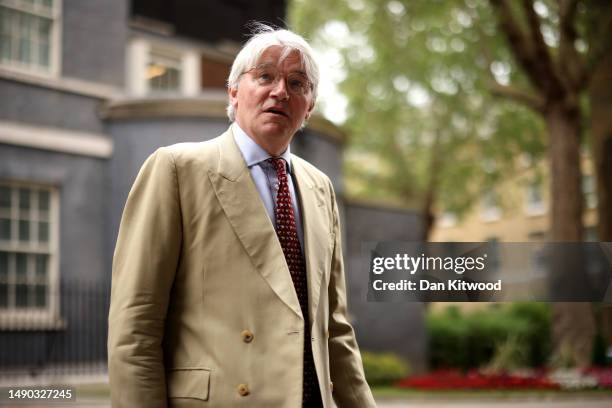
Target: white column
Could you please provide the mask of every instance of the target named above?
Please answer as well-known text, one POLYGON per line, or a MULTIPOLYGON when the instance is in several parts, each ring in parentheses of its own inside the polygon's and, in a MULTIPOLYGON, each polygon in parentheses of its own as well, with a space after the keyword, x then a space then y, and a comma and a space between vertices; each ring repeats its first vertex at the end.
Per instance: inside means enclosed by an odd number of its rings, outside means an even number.
POLYGON ((200 55, 194 51, 187 51, 182 56, 182 68, 181 93, 186 96, 197 96, 201 91, 201 64, 200 55))
POLYGON ((145 40, 139 39, 133 39, 128 43, 127 54, 126 85, 127 93, 132 96, 145 96, 148 92, 148 84, 146 76, 147 66, 149 60, 150 46, 145 40))

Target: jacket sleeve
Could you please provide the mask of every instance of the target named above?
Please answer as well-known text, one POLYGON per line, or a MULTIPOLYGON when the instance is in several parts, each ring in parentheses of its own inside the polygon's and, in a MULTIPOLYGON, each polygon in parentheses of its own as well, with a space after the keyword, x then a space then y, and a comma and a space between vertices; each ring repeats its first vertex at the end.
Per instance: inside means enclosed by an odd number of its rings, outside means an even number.
POLYGON ((346 284, 343 261, 340 224, 337 204, 331 183, 328 184, 331 192, 332 208, 333 230, 335 237, 334 249, 332 255, 331 275, 328 289, 329 303, 329 343, 331 380, 333 384, 333 397, 339 408, 366 408, 377 407, 370 389, 366 381, 359 350, 352 327, 348 321, 347 316, 346 284))
POLYGON ((163 147, 150 156, 141 169, 129 194, 122 217, 113 262, 108 345, 109 375, 113 408, 167 407, 167 396, 162 343, 169 296, 178 263, 182 236, 181 217, 176 167, 171 153, 163 147))

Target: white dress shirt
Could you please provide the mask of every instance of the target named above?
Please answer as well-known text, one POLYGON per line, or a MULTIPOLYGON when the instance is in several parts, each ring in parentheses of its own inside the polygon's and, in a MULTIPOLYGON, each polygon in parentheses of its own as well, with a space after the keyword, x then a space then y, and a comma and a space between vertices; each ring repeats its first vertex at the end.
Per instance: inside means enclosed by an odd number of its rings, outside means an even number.
MULTIPOLYGON (((278 177, 275 169, 271 162, 266 161, 273 156, 269 154, 242 130, 238 124, 234 121, 232 128, 234 138, 250 171, 251 176, 269 216, 276 229, 276 219, 275 215, 276 199, 279 187, 278 177)), ((279 156, 286 161, 288 168, 288 181, 298 234, 303 254, 304 250, 304 246, 302 222, 296 192, 294 185, 292 172, 290 146, 279 156)))

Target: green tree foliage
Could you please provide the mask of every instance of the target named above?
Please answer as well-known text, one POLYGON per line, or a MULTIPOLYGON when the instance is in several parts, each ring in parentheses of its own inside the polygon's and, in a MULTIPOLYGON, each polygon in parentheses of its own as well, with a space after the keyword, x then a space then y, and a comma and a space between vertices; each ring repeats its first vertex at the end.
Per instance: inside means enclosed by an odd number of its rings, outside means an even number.
POLYGON ((490 83, 526 82, 519 70, 512 69, 512 60, 503 39, 498 33, 492 10, 486 1, 473 0, 431 1, 331 0, 323 4, 301 0, 295 0, 290 7, 290 26, 311 39, 318 49, 337 50, 341 58, 337 65, 346 73, 338 88, 348 99, 347 118, 344 125, 350 138, 346 155, 347 192, 352 195, 387 199, 423 209, 425 217, 430 216, 435 208, 462 214, 487 189, 504 177, 514 173, 517 156, 527 154, 535 162, 544 152, 543 127, 542 121, 527 108, 492 97, 490 83))
MULTIPOLYGON (((348 187, 358 194, 393 197, 402 202, 421 206, 426 227, 423 238, 433 223, 434 208, 462 212, 501 178, 515 173, 516 157, 526 155, 535 163, 546 149, 549 157, 551 202, 550 236, 553 241, 579 241, 583 238, 580 151, 589 111, 593 113, 591 124, 598 189, 600 233, 604 241, 612 229, 612 186, 609 182, 612 166, 612 121, 609 114, 612 55, 609 38, 612 7, 606 0, 451 0, 447 1, 355 0, 331 0, 322 5, 302 0, 295 0, 291 9, 291 21, 295 28, 313 37, 316 43, 339 49, 346 76, 339 88, 348 99, 348 117, 345 125, 351 137, 347 160, 348 187)), ((595 328, 589 304, 556 304, 554 311, 554 335, 557 350, 565 347, 579 364, 588 364, 595 328)), ((559 258, 556 272, 573 267, 559 258)))

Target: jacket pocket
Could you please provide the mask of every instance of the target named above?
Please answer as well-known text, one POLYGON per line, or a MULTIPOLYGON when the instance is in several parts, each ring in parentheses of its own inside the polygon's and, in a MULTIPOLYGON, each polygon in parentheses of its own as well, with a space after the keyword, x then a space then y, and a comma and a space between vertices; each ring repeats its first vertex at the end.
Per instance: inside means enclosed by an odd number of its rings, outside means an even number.
POLYGON ((179 369, 172 369, 167 372, 167 378, 168 398, 189 398, 203 400, 208 400, 209 393, 210 373, 210 369, 204 368, 183 368, 179 369))

